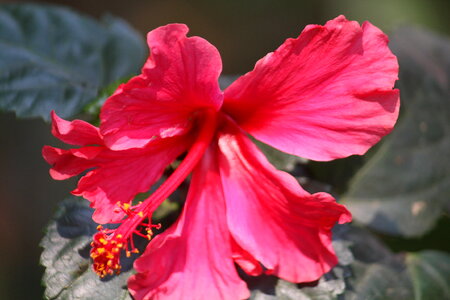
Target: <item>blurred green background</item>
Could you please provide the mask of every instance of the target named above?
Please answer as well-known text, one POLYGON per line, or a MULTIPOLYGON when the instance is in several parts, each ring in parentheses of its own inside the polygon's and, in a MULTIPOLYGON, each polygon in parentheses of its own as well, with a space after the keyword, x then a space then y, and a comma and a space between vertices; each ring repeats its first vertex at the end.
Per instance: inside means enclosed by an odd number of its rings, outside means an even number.
MULTIPOLYGON (((245 1, 231 0, 226 1, 204 0, 183 1, 179 0, 129 0, 125 1, 87 0, 69 1, 36 1, 37 2, 65 5, 85 14, 96 17, 109 13, 123 18, 144 35, 153 28, 173 22, 187 23, 191 30, 190 34, 204 37, 218 48, 222 56, 225 74, 240 74, 251 70, 257 60, 280 45, 287 38, 297 36, 306 24, 322 24, 340 14, 344 14, 348 18, 361 22, 368 20, 388 33, 400 25, 407 24, 418 25, 445 35, 450 34, 450 0, 320 0, 312 1, 290 0, 249 0, 245 1)), ((0 299, 42 299, 43 288, 40 284, 43 269, 39 264, 39 257, 41 250, 38 245, 43 235, 43 230, 54 212, 57 202, 65 198, 75 181, 60 182, 52 181, 48 175, 49 167, 41 157, 41 149, 44 144, 58 145, 55 139, 50 136, 49 125, 40 120, 17 120, 13 113, 0 113, 0 242, 0 299)), ((448 221, 437 235, 447 233, 447 237, 442 237, 442 249, 448 242, 448 230, 449 226, 448 221)), ((393 239, 392 243, 398 249, 401 242, 407 247, 413 241, 393 239)), ((17 3, 23 1, 7 1, 17 3)))

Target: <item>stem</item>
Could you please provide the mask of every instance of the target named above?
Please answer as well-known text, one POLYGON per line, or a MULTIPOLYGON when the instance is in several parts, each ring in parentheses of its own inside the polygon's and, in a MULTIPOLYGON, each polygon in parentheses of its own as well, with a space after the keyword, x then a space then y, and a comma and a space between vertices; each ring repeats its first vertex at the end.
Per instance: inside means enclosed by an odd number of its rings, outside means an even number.
MULTIPOLYGON (((200 131, 194 143, 189 150, 188 154, 179 166, 159 188, 141 204, 136 207, 116 230, 110 230, 104 229, 100 226, 98 233, 94 235, 90 257, 94 260, 93 266, 94 270, 100 277, 104 277, 109 274, 120 273, 121 268, 120 263, 120 251, 125 249, 127 257, 139 251, 134 246, 133 233, 151 239, 151 228, 158 225, 151 225, 151 219, 147 226, 148 232, 148 236, 136 231, 136 227, 142 224, 142 220, 147 217, 151 218, 151 213, 180 185, 196 166, 201 159, 212 140, 216 131, 218 120, 218 115, 216 111, 210 110, 205 110, 203 115, 198 115, 202 118, 200 125, 200 131), (128 246, 130 243, 131 249, 128 246)), ((126 208, 122 207, 122 209, 130 211, 129 204, 126 208)))
MULTIPOLYGON (((137 212, 142 212, 141 217, 137 214, 133 216, 134 220, 130 223, 136 223, 136 226, 126 226, 132 231, 144 218, 148 216, 166 199, 173 193, 192 171, 201 159, 212 140, 216 131, 218 120, 218 115, 216 111, 210 110, 205 110, 200 126, 200 132, 185 158, 178 167, 161 186, 140 205, 137 212)), ((123 236, 127 236, 126 232, 123 236)))
POLYGON ((141 211, 146 215, 151 212, 152 208, 156 208, 175 191, 178 187, 192 171, 201 159, 209 145, 216 131, 217 123, 217 112, 208 109, 205 113, 204 119, 201 125, 201 130, 196 140, 190 149, 187 155, 178 167, 162 185, 148 198, 144 202, 141 211))

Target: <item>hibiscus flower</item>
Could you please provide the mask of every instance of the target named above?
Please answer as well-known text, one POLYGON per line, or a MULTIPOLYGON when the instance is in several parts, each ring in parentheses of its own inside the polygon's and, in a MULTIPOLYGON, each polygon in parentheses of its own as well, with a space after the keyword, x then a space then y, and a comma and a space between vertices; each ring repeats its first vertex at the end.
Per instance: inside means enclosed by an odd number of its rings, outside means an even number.
POLYGON ((351 214, 328 193, 307 193, 291 175, 275 169, 249 138, 247 134, 284 152, 314 160, 327 161, 365 152, 391 130, 398 116, 399 92, 393 88, 398 74, 397 60, 388 48, 388 39, 380 30, 367 22, 361 26, 340 16, 322 26, 309 24, 297 38, 286 40, 280 47, 257 62, 254 70, 239 78, 222 92, 217 82, 221 71, 221 58, 216 48, 200 37, 186 37, 188 29, 186 25, 172 24, 158 28, 147 34, 151 54, 140 74, 118 88, 102 107, 99 128, 80 120, 64 121, 52 112, 52 133, 64 142, 81 147, 64 150, 47 146, 43 150, 44 157, 52 166, 50 173, 54 179, 66 179, 87 170, 72 193, 88 199, 94 209, 93 219, 99 223, 120 222, 116 229, 99 229, 93 240, 91 254, 94 269, 101 277, 120 271, 120 252, 136 252, 132 237, 136 233, 151 238, 155 225, 151 223, 152 212, 191 174, 190 187, 184 208, 177 222, 150 241, 145 251, 135 262, 136 274, 129 279, 128 288, 135 299, 244 299, 250 296, 244 281, 238 275, 236 265, 249 275, 268 273, 292 282, 308 282, 316 280, 338 263, 331 244, 331 229, 336 224, 351 221, 351 214), (142 202, 134 205, 132 201, 138 193, 147 192, 160 177, 167 166, 183 153, 187 153, 179 166, 157 190, 142 202))

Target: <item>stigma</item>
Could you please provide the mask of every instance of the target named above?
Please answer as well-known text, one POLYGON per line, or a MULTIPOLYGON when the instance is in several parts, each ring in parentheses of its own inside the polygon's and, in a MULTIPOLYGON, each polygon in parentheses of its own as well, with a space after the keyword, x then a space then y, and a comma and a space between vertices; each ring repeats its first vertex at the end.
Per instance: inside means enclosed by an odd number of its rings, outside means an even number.
POLYGON ((97 228, 98 232, 92 238, 90 256, 93 261, 93 270, 101 279, 108 275, 120 274, 121 270, 121 266, 120 259, 123 252, 127 257, 130 257, 132 253, 139 253, 139 251, 135 246, 133 236, 138 235, 150 241, 153 235, 153 228, 159 229, 161 225, 159 224, 156 225, 142 222, 147 217, 142 211, 138 209, 140 205, 132 206, 127 203, 117 205, 125 212, 127 216, 116 229, 104 228, 101 224, 97 228))
POLYGON ((95 234, 91 243, 92 248, 90 256, 93 260, 93 268, 96 273, 102 278, 108 275, 119 274, 121 270, 120 259, 121 250, 125 249, 125 245, 126 241, 121 234, 116 234, 112 233, 109 237, 104 228, 99 225, 99 232, 95 234))

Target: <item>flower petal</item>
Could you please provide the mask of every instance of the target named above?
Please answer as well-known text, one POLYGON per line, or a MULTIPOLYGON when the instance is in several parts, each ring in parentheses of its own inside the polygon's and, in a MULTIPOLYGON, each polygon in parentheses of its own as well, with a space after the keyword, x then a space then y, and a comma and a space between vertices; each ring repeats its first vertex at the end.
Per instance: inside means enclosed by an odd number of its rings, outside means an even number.
POLYGON ((308 25, 297 39, 289 39, 274 52, 269 54, 257 63, 254 70, 241 77, 225 91, 224 110, 236 120, 242 128, 263 142, 289 153, 311 159, 324 161, 348 156, 354 154, 363 154, 391 130, 397 119, 399 106, 399 90, 392 90, 398 74, 398 66, 396 58, 387 47, 388 39, 380 30, 366 21, 361 28, 357 22, 348 21, 341 15, 324 26, 308 25))
POLYGON ((218 81, 222 66, 220 56, 216 48, 200 37, 186 37, 188 30, 187 25, 177 24, 172 24, 152 30, 148 35, 148 39, 151 55, 142 70, 142 74, 121 87, 114 95, 107 100, 101 112, 101 133, 105 136, 105 140, 108 147, 117 150, 143 146, 156 137, 163 138, 182 134, 190 128, 190 119, 195 111, 204 108, 212 108, 218 111, 222 104, 223 95, 219 88, 218 81))
POLYGON ((147 192, 150 188, 161 176, 166 166, 169 164, 187 149, 190 143, 187 137, 175 137, 169 139, 159 140, 143 148, 118 151, 112 151, 107 148, 95 158, 96 168, 81 178, 76 189, 72 193, 79 196, 82 196, 92 202, 91 206, 96 209, 93 215, 93 219, 98 223, 105 223, 118 221, 122 218, 123 214, 117 212, 117 203, 128 203, 139 193, 147 192))
POLYGON ((50 172, 51 177, 56 180, 64 180, 77 175, 88 169, 95 167, 94 159, 102 149, 99 147, 85 147, 78 149, 65 150, 48 146, 44 146, 42 150, 42 155, 47 162, 52 165, 50 172))
POLYGON ((220 159, 220 171, 227 210, 226 211, 228 226, 235 241, 244 249, 267 268, 269 273, 293 282, 307 282, 316 280, 322 275, 333 267, 337 262, 331 243, 331 230, 336 222, 344 223, 351 220, 350 213, 341 205, 336 203, 332 197, 325 193, 310 194, 303 190, 294 178, 288 174, 277 170, 268 162, 264 156, 246 136, 237 129, 228 127, 226 131, 219 137, 220 159))
POLYGON ((149 191, 150 187, 160 178, 166 166, 188 149, 191 143, 189 135, 156 140, 142 148, 114 151, 106 147, 100 137, 96 138, 94 133, 99 133, 97 128, 83 121, 77 120, 70 122, 63 120, 52 113, 55 136, 60 138, 64 141, 83 145, 95 142, 99 146, 87 146, 76 149, 66 150, 45 146, 42 151, 44 158, 52 167, 49 174, 55 179, 63 180, 87 171, 85 175, 79 180, 77 188, 72 193, 78 196, 82 196, 91 202, 91 206, 95 208, 93 219, 98 223, 105 223, 119 221, 124 215, 118 208, 117 203, 129 203, 137 194, 149 191))
POLYGON ((81 120, 67 121, 63 119, 56 115, 54 111, 51 112, 52 126, 52 134, 59 139, 64 142, 68 144, 75 145, 80 145, 84 146, 87 145, 102 144, 102 141, 99 132, 98 128, 86 122, 81 120))
POLYGON ((213 151, 210 149, 205 155, 199 167, 194 171, 188 197, 182 214, 177 223, 151 241, 143 255, 137 259, 134 266, 138 274, 131 277, 127 284, 135 300, 146 299, 169 299, 176 300, 193 299, 197 300, 224 299, 247 299, 250 295, 245 284, 239 277, 233 263, 229 232, 226 226, 225 212, 225 204, 223 198, 217 164, 213 151))

